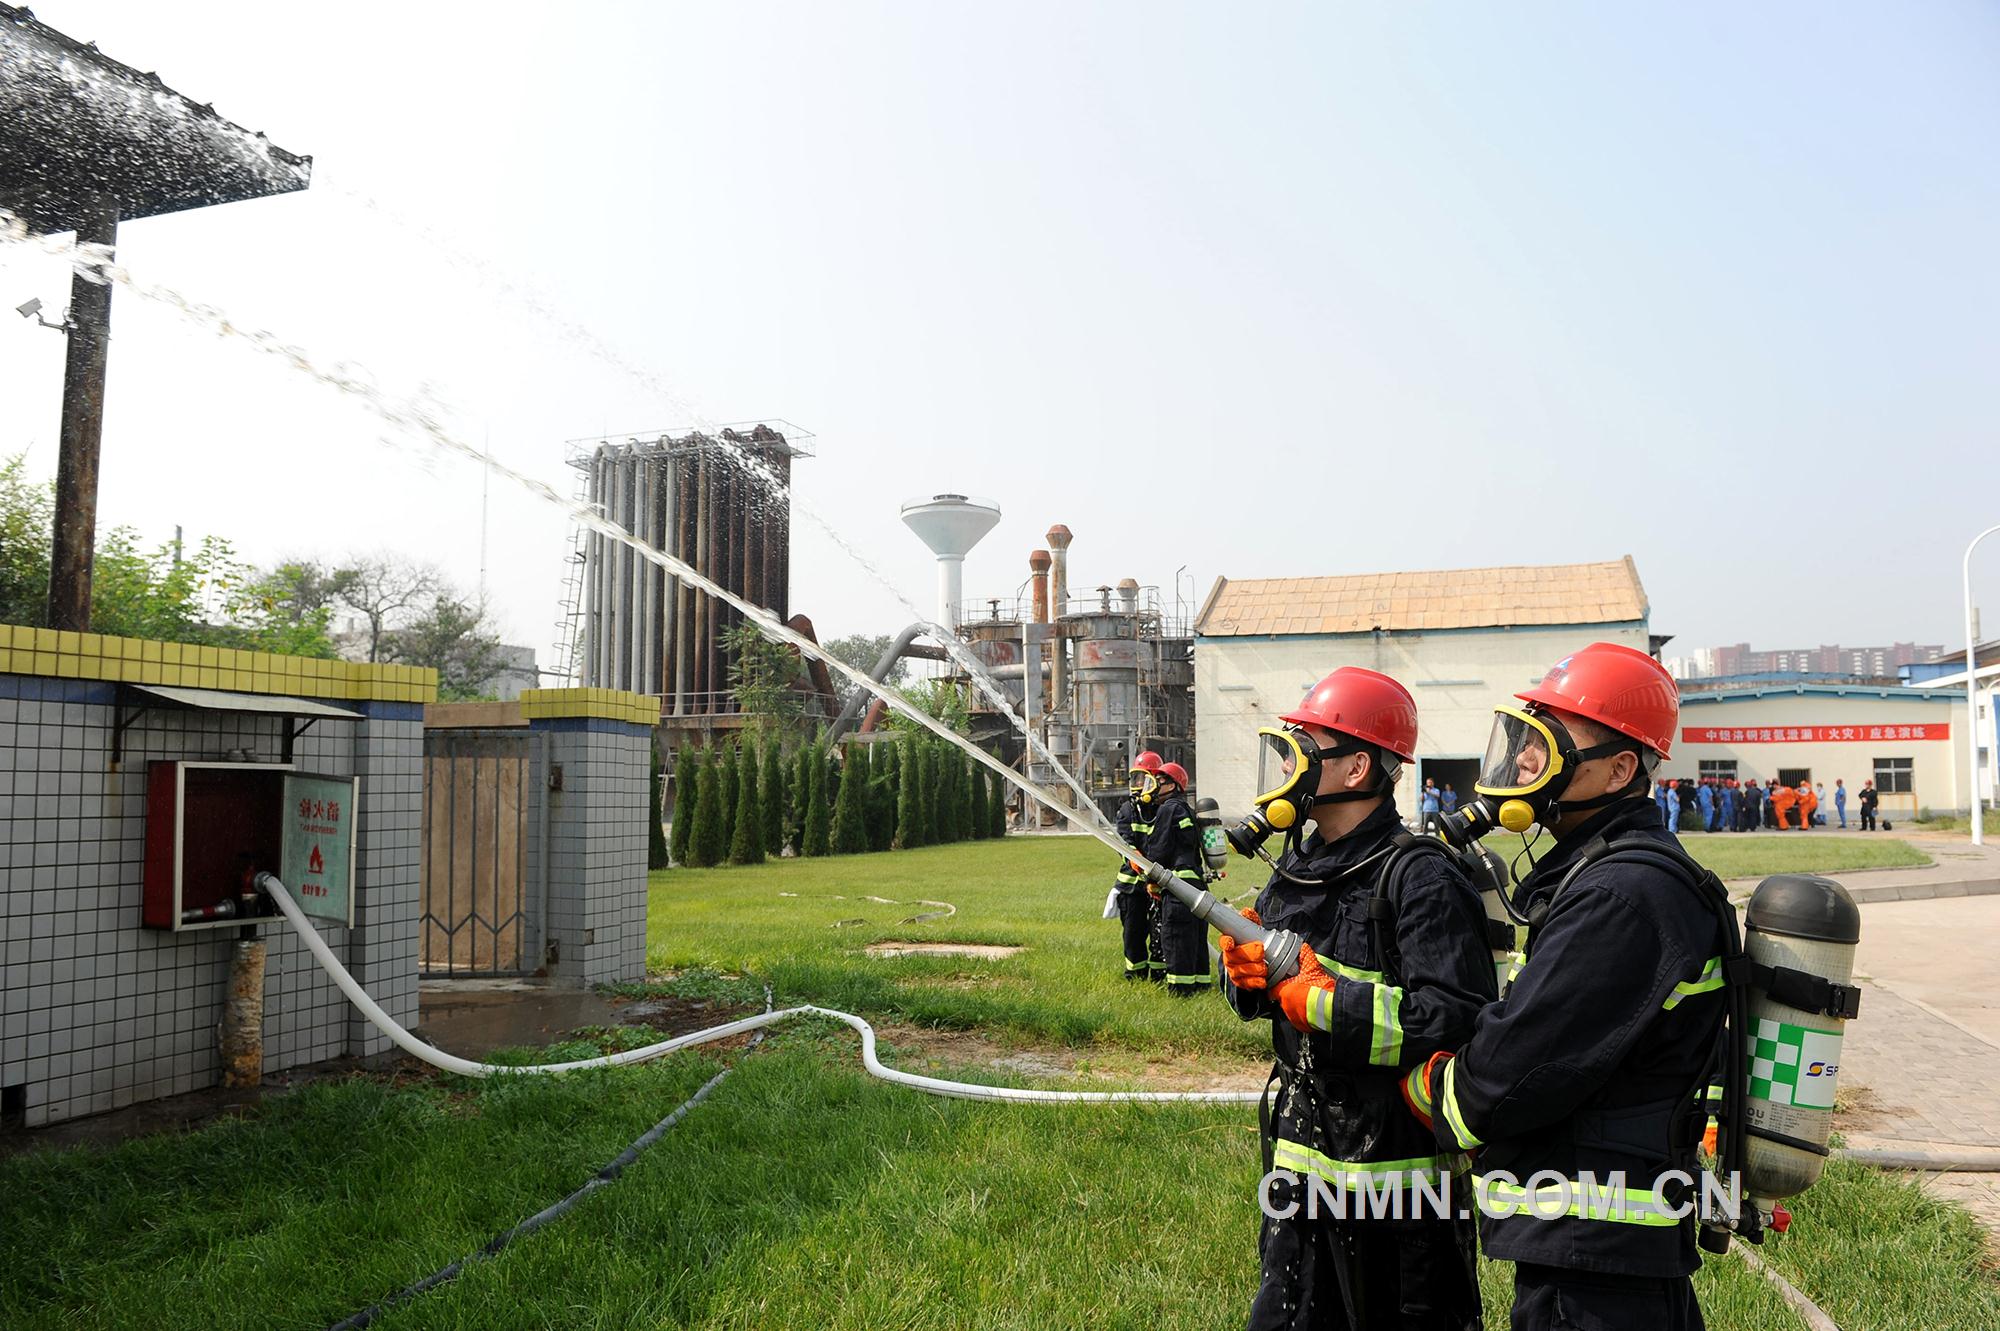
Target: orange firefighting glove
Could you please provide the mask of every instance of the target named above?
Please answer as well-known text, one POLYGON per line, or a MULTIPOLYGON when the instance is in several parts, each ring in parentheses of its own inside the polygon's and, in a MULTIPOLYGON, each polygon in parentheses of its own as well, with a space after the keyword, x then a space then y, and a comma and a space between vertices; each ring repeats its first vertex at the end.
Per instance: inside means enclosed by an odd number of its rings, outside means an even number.
MULTIPOLYGON (((1225 971, 1231 984, 1240 989, 1261 990, 1267 986, 1267 969, 1264 957, 1264 946, 1261 942, 1239 943, 1225 934, 1220 936, 1219 945, 1225 971)), ((1253 909, 1240 912, 1245 919, 1261 924, 1261 919, 1253 909)))
POLYGON ((1453 1055, 1439 1051, 1424 1063, 1413 1069, 1400 1081, 1400 1088, 1405 1104, 1414 1117, 1428 1130, 1434 1130, 1435 1092, 1442 1079, 1444 1066, 1453 1055))
MULTIPOLYGON (((1279 983, 1272 991, 1272 995, 1294 1026, 1303 1031, 1316 1030, 1310 1014, 1316 1009, 1324 1016, 1330 1015, 1330 1003, 1336 981, 1334 976, 1326 971, 1311 946, 1302 944, 1297 974, 1279 983), (1315 999, 1315 992, 1324 990, 1325 998, 1315 999)), ((1329 1029, 1326 1024, 1316 1029, 1329 1029)))

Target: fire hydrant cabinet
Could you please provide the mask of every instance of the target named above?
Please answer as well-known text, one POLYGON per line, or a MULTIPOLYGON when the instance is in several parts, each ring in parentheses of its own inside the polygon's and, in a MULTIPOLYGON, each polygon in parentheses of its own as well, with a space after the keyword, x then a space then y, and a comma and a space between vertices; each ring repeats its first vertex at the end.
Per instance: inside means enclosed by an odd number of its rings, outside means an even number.
POLYGON ((233 927, 277 912, 253 887, 257 873, 271 872, 288 888, 305 915, 334 925, 352 926, 355 830, 358 819, 358 778, 296 772, 290 763, 156 761, 148 764, 143 920, 145 927, 179 933, 233 927))

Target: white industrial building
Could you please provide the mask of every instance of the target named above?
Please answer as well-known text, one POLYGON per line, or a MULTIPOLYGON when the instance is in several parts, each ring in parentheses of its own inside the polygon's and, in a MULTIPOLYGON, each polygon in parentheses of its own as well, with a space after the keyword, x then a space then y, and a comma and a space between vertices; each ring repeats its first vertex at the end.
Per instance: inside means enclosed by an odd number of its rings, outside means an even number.
POLYGON ((1409 687, 1419 707, 1419 761, 1406 767, 1396 798, 1408 815, 1424 775, 1468 795, 1492 727, 1493 708, 1539 680, 1550 665, 1582 645, 1599 640, 1652 651, 1648 601, 1631 557, 1602 563, 1246 580, 1217 579, 1195 623, 1194 672, 1199 753, 1198 794, 1214 797, 1230 815, 1247 809, 1256 790, 1257 730, 1297 704, 1314 682, 1338 666, 1359 665, 1386 673, 1409 687))
MULTIPOLYGON (((1671 760, 1660 775, 1693 780, 1704 776, 1796 785, 1805 780, 1825 787, 1830 801, 1839 779, 1849 789, 1849 824, 1858 817, 1856 792, 1871 779, 1881 793, 1881 816, 1895 822, 1912 818, 1921 809, 1945 810, 1966 808, 1965 698, 1935 689, 1804 683, 1770 687, 1682 693, 1680 730, 1671 760)), ((1837 821, 1831 807, 1825 811, 1831 824, 1837 821)))

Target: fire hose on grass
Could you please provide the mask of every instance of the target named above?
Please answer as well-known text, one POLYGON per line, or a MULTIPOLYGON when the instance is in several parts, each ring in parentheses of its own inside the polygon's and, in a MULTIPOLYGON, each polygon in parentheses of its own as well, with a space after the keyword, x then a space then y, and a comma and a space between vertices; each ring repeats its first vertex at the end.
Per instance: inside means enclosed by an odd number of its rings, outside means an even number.
MULTIPOLYGON (((1005 1103, 1257 1103, 1263 1092, 1076 1092, 1001 1087, 925 1076, 887 1067, 878 1060, 874 1027, 857 1015, 812 1005, 770 1010, 748 1017, 632 1050, 588 1059, 537 1065, 496 1065, 460 1058, 422 1042, 380 1008, 345 968, 275 876, 264 872, 256 879, 337 986, 365 1017, 403 1051, 442 1070, 483 1078, 503 1074, 547 1075, 637 1063, 805 1016, 825 1016, 849 1026, 861 1036, 863 1068, 876 1079, 940 1097, 1005 1103)), ((1271 930, 1249 921, 1221 899, 1136 856, 1150 882, 1181 900, 1202 922, 1242 942, 1263 941, 1273 981, 1296 970, 1302 940, 1291 932, 1271 930)), ((1745 1254, 1752 1266, 1818 1327, 1838 1331, 1830 1319, 1775 1271, 1745 1254)), ((379 1310, 456 1276, 463 1260, 339 1325, 349 1329, 368 1325, 379 1310)), ((611 1180, 615 1170, 544 1213, 499 1237, 484 1251, 489 1255, 510 1239, 566 1209, 594 1186, 611 1180)), ((714 1088, 718 1076, 647 1135, 650 1139, 664 1132, 714 1088)))
POLYGON ((275 875, 259 874, 256 884, 267 893, 328 975, 366 1019, 406 1053, 444 1071, 481 1078, 504 1074, 548 1075, 646 1062, 683 1049, 723 1040, 803 1016, 822 1016, 841 1022, 861 1035, 863 1066, 872 1077, 929 1094, 961 1099, 1026 1103, 1256 1103, 1261 1091, 1165 1092, 1076 1092, 999 1087, 925 1076, 887 1067, 877 1058, 875 1030, 863 1017, 809 1004, 766 1012, 620 1053, 558 1063, 515 1066, 485 1063, 458 1057, 422 1042, 380 1008, 345 968, 275 875))

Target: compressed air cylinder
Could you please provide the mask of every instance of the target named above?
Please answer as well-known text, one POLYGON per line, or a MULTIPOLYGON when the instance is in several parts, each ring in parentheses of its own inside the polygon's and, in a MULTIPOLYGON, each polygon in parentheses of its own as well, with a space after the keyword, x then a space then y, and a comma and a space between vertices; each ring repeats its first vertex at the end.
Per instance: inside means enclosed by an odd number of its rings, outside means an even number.
MULTIPOLYGON (((1768 1212, 1770 1202, 1801 1193, 1816 1181, 1824 1165, 1831 1126, 1845 1020, 1780 1003, 1759 984, 1750 993, 1745 1046, 1749 1062, 1744 1192, 1768 1212)), ((1844 986, 1850 982, 1860 930, 1860 912, 1844 888, 1830 879, 1808 875, 1774 875, 1758 885, 1746 912, 1745 953, 1753 963, 1805 972, 1844 986)))
POLYGON ((1195 807, 1197 825, 1200 833, 1202 855, 1205 866, 1211 874, 1221 874, 1227 867, 1229 856, 1229 843, 1219 818, 1217 801, 1208 797, 1197 799, 1195 807))

